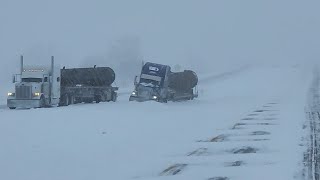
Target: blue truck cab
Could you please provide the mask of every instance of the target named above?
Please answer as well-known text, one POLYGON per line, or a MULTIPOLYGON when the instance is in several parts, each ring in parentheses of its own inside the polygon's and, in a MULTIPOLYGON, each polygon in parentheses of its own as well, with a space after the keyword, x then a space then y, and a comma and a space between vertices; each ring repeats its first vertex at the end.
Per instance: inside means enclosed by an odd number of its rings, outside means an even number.
POLYGON ((129 99, 129 101, 147 101, 152 100, 162 102, 166 102, 167 100, 168 88, 169 81, 168 83, 168 78, 171 71, 171 70, 170 66, 166 65, 157 64, 155 63, 147 62, 143 65, 140 76, 136 76, 134 83, 135 87, 129 99))

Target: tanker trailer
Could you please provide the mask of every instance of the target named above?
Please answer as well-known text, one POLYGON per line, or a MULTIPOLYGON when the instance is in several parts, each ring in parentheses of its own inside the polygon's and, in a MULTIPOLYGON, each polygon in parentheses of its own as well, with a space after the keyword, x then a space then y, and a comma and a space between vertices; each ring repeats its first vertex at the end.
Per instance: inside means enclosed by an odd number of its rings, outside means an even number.
POLYGON ((186 70, 182 72, 171 72, 169 75, 168 82, 169 80, 168 89, 169 93, 168 91, 169 97, 167 98, 174 101, 181 100, 191 100, 196 97, 198 97, 198 93, 196 87, 198 83, 198 78, 195 72, 194 72, 190 70, 186 70))
POLYGON ((64 69, 66 68, 61 69, 61 89, 60 106, 66 106, 72 104, 80 103, 84 102, 87 103, 91 103, 95 101, 96 103, 110 101, 116 101, 117 97, 117 93, 118 87, 112 87, 112 83, 114 82, 115 78, 115 72, 109 67, 96 67, 92 68, 80 68, 64 69))

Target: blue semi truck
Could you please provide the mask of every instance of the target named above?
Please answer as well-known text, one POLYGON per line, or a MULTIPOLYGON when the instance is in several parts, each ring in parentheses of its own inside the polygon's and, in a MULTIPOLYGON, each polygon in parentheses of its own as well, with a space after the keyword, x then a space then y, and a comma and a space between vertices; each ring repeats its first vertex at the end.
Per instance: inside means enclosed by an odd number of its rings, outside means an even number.
POLYGON ((198 79, 196 73, 190 70, 186 70, 181 72, 172 72, 170 66, 148 62, 143 64, 140 76, 136 76, 134 82, 134 90, 130 96, 129 101, 139 101, 139 102, 152 100, 160 102, 175 101, 187 100, 191 100, 198 97, 197 87, 198 79))

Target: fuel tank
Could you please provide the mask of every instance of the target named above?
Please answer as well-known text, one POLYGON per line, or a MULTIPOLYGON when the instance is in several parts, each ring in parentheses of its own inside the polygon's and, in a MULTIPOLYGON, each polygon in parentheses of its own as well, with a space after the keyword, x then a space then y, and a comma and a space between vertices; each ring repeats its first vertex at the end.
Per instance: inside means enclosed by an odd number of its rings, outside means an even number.
POLYGON ((198 78, 195 72, 194 72, 190 70, 186 70, 182 72, 171 72, 169 76, 169 87, 177 91, 183 92, 187 92, 189 91, 196 86, 198 82, 198 78))
POLYGON ((115 78, 115 72, 109 67, 97 67, 95 68, 81 68, 65 69, 61 69, 61 86, 74 86, 78 85, 91 86, 109 86, 114 82, 115 78))

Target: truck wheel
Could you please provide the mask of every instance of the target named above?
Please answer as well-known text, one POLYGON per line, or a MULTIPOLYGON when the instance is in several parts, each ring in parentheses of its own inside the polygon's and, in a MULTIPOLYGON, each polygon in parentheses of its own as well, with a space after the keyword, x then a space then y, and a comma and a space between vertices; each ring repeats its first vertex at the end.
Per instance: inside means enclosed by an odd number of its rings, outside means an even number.
POLYGON ((69 96, 67 94, 65 97, 65 101, 64 105, 67 106, 69 105, 69 96))
POLYGON ((161 99, 159 99, 158 102, 165 103, 167 103, 167 99, 165 98, 161 99))
POLYGON ((71 94, 68 98, 68 105, 74 104, 75 100, 75 99, 71 94))
POLYGON ((87 98, 83 101, 86 103, 92 103, 93 102, 93 98, 87 98))
POLYGON ((64 95, 63 97, 62 106, 68 106, 69 104, 69 96, 68 95, 64 95))
POLYGON ((41 96, 40 101, 40 108, 42 108, 46 106, 45 100, 44 96, 41 96))
POLYGON ((98 96, 94 96, 96 97, 94 98, 96 103, 100 103, 101 101, 101 97, 97 95, 98 96))
POLYGON ((74 104, 77 104, 82 102, 81 98, 75 98, 74 100, 74 104))
POLYGON ((117 98, 117 94, 118 93, 114 92, 112 94, 112 101, 115 102, 116 102, 117 98))

